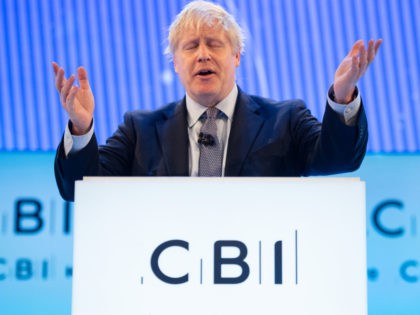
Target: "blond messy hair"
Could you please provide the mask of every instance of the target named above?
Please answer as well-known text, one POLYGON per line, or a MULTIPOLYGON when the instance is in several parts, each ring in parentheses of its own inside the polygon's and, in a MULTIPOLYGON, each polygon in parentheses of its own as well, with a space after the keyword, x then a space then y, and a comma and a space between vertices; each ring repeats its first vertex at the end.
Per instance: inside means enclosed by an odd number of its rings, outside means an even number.
POLYGON ((232 15, 227 12, 224 8, 219 5, 206 1, 199 0, 188 3, 178 15, 169 27, 168 44, 165 50, 165 54, 172 58, 182 36, 186 30, 195 29, 198 31, 204 26, 216 27, 220 25, 224 29, 233 49, 234 53, 243 53, 244 49, 244 35, 241 28, 232 15))

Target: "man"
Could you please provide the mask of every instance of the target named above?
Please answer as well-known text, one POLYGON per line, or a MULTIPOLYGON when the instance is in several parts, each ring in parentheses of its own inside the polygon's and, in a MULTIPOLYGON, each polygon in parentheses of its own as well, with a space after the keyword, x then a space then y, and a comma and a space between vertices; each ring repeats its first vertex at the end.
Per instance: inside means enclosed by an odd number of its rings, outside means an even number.
POLYGON ((94 99, 90 89, 86 71, 82 67, 78 69, 79 87, 74 85, 75 75, 65 79, 63 69, 53 62, 56 85, 60 95, 60 100, 70 119, 62 141, 58 148, 55 163, 55 175, 60 192, 64 199, 74 200, 74 181, 86 176, 302 176, 352 171, 359 167, 366 151, 367 135, 367 123, 360 96, 356 84, 376 55, 381 42, 371 40, 366 51, 362 41, 356 42, 350 52, 337 69, 333 85, 330 90, 322 125, 311 115, 302 101, 288 101, 278 102, 246 94, 235 84, 235 71, 239 64, 244 45, 242 32, 234 18, 218 5, 203 1, 195 1, 188 4, 177 17, 170 27, 168 52, 172 57, 175 69, 186 91, 185 99, 170 104, 154 112, 133 112, 125 114, 124 121, 105 145, 98 147, 93 126, 94 99))

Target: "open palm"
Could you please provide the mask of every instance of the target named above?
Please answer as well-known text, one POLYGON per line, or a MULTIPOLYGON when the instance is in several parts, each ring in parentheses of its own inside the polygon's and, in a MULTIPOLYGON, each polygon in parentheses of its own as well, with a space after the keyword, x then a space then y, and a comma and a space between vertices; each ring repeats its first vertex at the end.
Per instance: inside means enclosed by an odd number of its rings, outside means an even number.
POLYGON ((72 123, 72 133, 76 135, 85 134, 89 129, 92 123, 94 107, 94 98, 89 83, 86 70, 81 66, 78 70, 78 76, 80 87, 73 85, 76 79, 74 75, 72 75, 66 80, 64 76, 64 69, 59 67, 57 63, 53 62, 53 67, 55 75, 56 87, 60 95, 60 100, 63 107, 69 115, 69 118, 72 123))
POLYGON ((352 99, 357 82, 364 74, 369 66, 373 61, 382 42, 381 38, 375 42, 374 40, 370 40, 368 44, 368 49, 366 50, 362 40, 357 41, 353 46, 349 53, 340 64, 336 71, 333 85, 335 97, 338 103, 346 104, 350 102, 352 99))

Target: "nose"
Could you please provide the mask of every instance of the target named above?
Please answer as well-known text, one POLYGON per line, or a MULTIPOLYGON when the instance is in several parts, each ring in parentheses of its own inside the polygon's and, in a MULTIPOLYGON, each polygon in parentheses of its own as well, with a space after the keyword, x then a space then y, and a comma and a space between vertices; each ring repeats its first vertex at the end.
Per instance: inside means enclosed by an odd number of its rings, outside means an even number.
POLYGON ((206 62, 210 60, 211 59, 210 54, 208 48, 204 45, 200 45, 198 51, 198 62, 206 62))

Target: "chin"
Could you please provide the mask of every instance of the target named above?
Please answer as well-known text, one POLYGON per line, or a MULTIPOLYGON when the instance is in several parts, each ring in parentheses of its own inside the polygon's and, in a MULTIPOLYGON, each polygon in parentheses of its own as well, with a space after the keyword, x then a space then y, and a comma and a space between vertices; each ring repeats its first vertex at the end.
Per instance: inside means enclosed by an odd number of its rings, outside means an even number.
POLYGON ((204 89, 198 89, 193 93, 199 97, 207 97, 205 98, 212 97, 216 97, 218 95, 218 91, 217 91, 214 89, 202 88, 204 89))
POLYGON ((211 106, 218 103, 220 101, 216 93, 208 93, 203 92, 199 93, 196 93, 196 101, 202 105, 207 106, 211 106))

